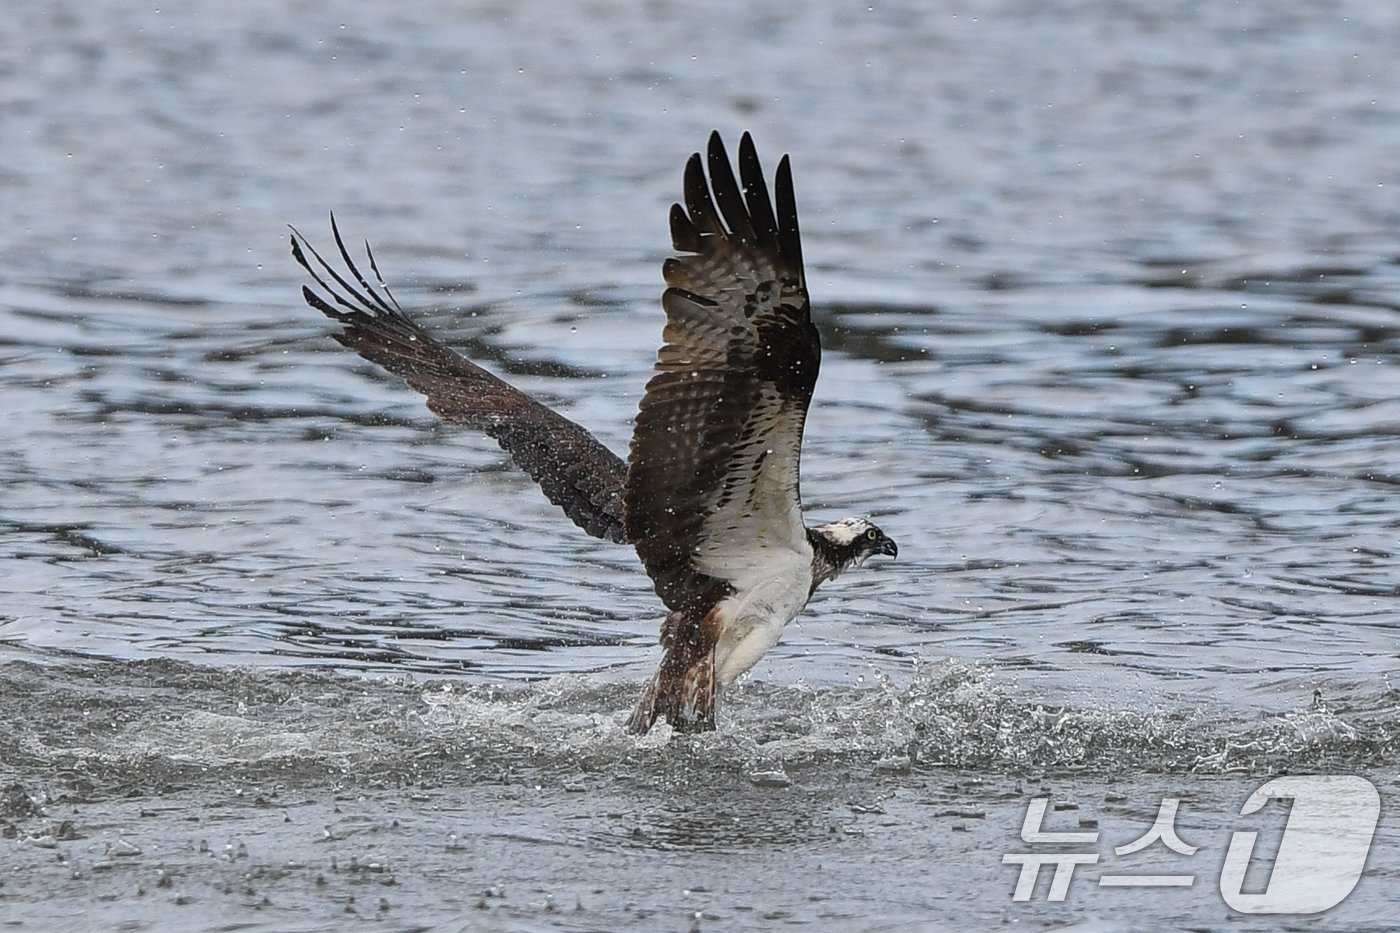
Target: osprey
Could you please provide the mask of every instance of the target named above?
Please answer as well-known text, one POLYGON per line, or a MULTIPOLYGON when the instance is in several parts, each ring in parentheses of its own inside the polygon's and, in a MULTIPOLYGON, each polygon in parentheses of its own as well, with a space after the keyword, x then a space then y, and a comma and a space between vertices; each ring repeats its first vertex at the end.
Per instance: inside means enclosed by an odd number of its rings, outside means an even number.
POLYGON ((806 605, 817 586, 875 555, 897 556, 896 543, 866 518, 849 518, 809 528, 804 524, 799 489, 799 463, 804 424, 820 365, 820 337, 811 319, 789 160, 779 162, 772 201, 751 138, 741 138, 737 179, 718 133, 711 134, 706 157, 691 155, 684 176, 684 206, 672 205, 669 221, 675 256, 664 261, 664 340, 638 412, 627 462, 615 455, 588 431, 457 354, 405 316, 380 275, 367 241, 364 249, 377 283, 371 284, 354 264, 332 216, 332 233, 347 274, 336 271, 292 228, 292 254, 320 288, 302 287, 306 303, 343 325, 335 340, 405 380, 440 418, 481 429, 542 487, 544 494, 590 536, 633 546, 669 612, 661 628, 662 663, 627 722, 629 732, 644 733, 661 717, 679 732, 714 729, 716 695, 777 643, 784 628, 806 605))

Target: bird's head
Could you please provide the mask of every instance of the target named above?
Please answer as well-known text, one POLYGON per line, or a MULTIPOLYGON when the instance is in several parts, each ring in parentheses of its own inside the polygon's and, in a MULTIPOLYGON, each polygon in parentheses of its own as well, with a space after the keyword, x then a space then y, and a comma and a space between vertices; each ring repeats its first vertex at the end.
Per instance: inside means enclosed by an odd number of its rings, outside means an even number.
POLYGON ((864 517, 851 517, 814 527, 813 531, 825 544, 837 572, 853 566, 859 566, 872 556, 881 555, 898 557, 898 545, 877 526, 864 517))

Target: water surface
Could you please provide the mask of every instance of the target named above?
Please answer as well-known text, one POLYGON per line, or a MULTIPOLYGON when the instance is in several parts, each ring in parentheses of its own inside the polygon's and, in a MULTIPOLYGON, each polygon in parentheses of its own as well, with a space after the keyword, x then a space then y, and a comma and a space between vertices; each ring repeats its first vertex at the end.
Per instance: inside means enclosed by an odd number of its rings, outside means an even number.
MULTIPOLYGON (((37 929, 102 923, 331 930, 349 911, 387 925, 546 928, 893 928, 1011 922, 1110 924, 1125 906, 1170 925, 1247 927, 1218 900, 1213 874, 1247 793, 1275 772, 1362 773, 1393 794, 1397 599, 1400 191, 1400 13, 1362 0, 1316 7, 1012 2, 751 11, 747 6, 419 4, 320 8, 204 0, 177 8, 20 2, 2 27, 6 164, 0 172, 0 406, 10 430, 0 450, 0 669, 11 732, 0 744, 8 855, 0 908, 37 929), (791 152, 824 360, 805 451, 803 488, 812 522, 869 513, 900 542, 901 556, 831 584, 725 706, 721 732, 693 741, 626 738, 619 726, 655 661, 660 606, 632 554, 576 531, 489 440, 437 424, 413 393, 329 341, 327 321, 300 303, 284 225, 324 242, 330 209, 353 240, 368 238, 399 299, 457 346, 623 449, 660 333, 660 265, 684 159, 713 130, 752 131, 769 164, 791 152), (1064 904, 1010 902, 1019 821, 1042 786, 1109 830, 1149 821, 1162 794, 1184 794, 1205 852, 1191 892, 1076 889, 1064 904)), ((1342 927, 1393 922, 1394 831, 1387 815, 1367 878, 1333 916, 1342 927)))

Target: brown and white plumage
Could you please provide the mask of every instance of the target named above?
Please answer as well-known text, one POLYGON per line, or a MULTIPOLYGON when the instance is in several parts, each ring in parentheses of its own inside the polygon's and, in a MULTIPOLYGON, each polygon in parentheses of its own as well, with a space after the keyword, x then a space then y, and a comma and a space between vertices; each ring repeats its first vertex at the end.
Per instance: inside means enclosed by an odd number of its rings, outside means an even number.
POLYGON ((345 326, 333 339, 402 378, 425 397, 429 409, 446 421, 478 428, 493 438, 538 483, 549 499, 590 535, 624 544, 622 493, 627 465, 589 432, 446 347, 404 315, 380 277, 367 243, 365 248, 379 288, 368 282, 351 259, 332 216, 332 230, 335 244, 354 282, 349 281, 328 264, 293 228, 292 255, 331 298, 331 304, 306 285, 302 295, 310 305, 345 326), (326 282, 322 273, 333 280, 338 289, 326 282))
POLYGON ((714 727, 715 694, 775 644, 784 626, 804 607, 816 586, 876 553, 895 555, 895 544, 866 519, 849 519, 808 529, 802 519, 798 471, 804 424, 819 368, 820 340, 810 315, 789 161, 780 161, 772 201, 750 136, 741 139, 737 179, 718 134, 712 134, 705 159, 695 153, 685 167, 685 206, 674 205, 669 216, 673 245, 682 255, 665 262, 664 342, 641 404, 626 465, 578 425, 530 398, 444 346, 403 315, 366 250, 377 286, 359 273, 332 220, 335 242, 351 278, 342 276, 293 230, 292 254, 330 298, 304 287, 306 302, 344 325, 336 340, 406 379, 445 420, 476 426, 491 435, 577 525, 598 538, 633 544, 669 613, 661 631, 665 657, 627 725, 643 733, 660 717, 686 732, 714 727))
POLYGON ((774 214, 750 136, 744 135, 740 150, 741 191, 718 136, 711 136, 708 158, 714 196, 710 193, 699 154, 692 155, 685 172, 685 209, 673 205, 670 221, 674 249, 693 255, 668 259, 662 270, 668 285, 662 303, 668 317, 654 375, 647 386, 634 429, 626 484, 627 530, 668 608, 687 609, 714 586, 704 567, 735 545, 792 548, 805 544, 799 492, 799 458, 805 418, 819 368, 820 338, 810 318, 788 159, 779 164, 776 186, 780 213, 774 214))

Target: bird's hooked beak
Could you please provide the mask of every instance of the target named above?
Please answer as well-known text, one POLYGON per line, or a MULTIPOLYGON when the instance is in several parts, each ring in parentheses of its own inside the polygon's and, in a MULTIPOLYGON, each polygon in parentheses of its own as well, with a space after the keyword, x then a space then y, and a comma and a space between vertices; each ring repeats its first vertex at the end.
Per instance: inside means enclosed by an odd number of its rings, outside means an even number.
POLYGON ((877 542, 876 554, 886 555, 896 559, 898 555, 898 547, 895 541, 882 533, 877 542))

